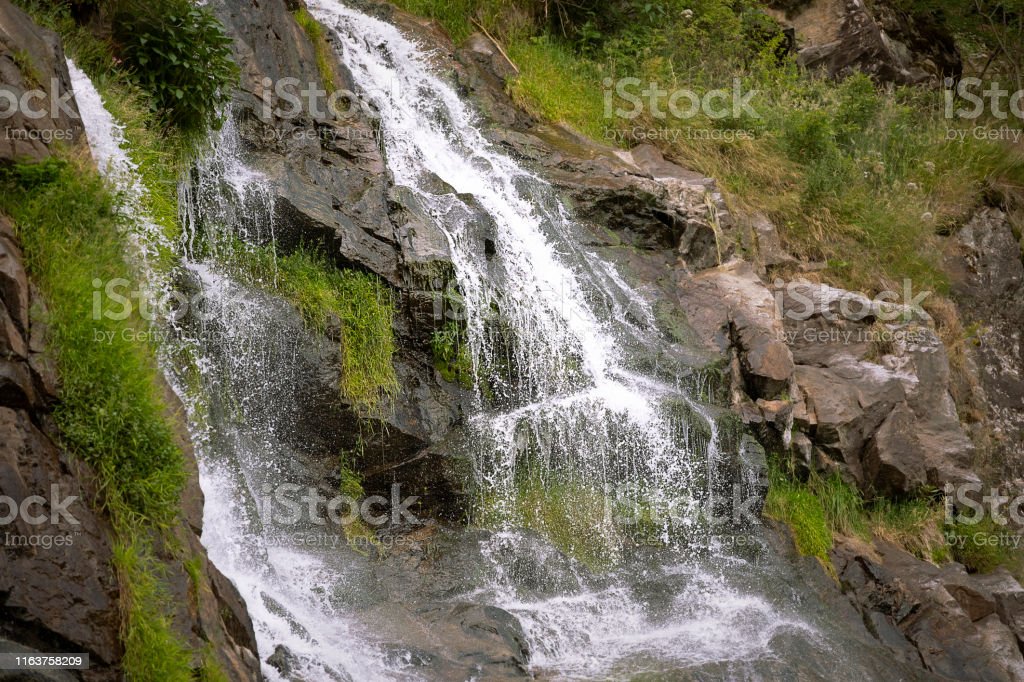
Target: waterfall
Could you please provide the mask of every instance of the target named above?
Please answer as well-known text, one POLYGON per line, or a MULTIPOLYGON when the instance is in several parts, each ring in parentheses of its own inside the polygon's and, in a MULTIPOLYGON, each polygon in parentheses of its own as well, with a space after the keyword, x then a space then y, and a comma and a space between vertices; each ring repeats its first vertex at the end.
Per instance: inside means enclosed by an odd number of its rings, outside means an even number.
MULTIPOLYGON (((445 599, 498 606, 513 614, 523 626, 533 671, 549 679, 625 679, 644 672, 756 678, 806 669, 830 670, 837 652, 855 648, 828 628, 826 615, 794 605, 794 576, 768 559, 756 528, 731 529, 755 539, 755 546, 737 551, 697 518, 653 518, 642 532, 607 513, 589 517, 592 527, 573 529, 604 540, 600 571, 568 559, 546 539, 524 529, 523 480, 535 476, 544 490, 562 490, 569 508, 644 503, 646 513, 682 499, 703 501, 723 483, 727 453, 714 411, 691 397, 689 368, 644 359, 645 350, 663 346, 652 312, 609 263, 580 247, 582 231, 550 186, 486 140, 472 110, 429 65, 427 53, 392 26, 330 0, 310 0, 309 9, 335 36, 343 59, 366 97, 375 92, 383 147, 395 183, 404 186, 446 233, 465 310, 462 325, 473 363, 476 410, 468 419, 475 473, 492 517, 488 533, 463 535, 473 577, 444 586, 445 599)), ((401 617, 387 621, 389 598, 379 596, 374 560, 344 545, 286 542, 286 534, 320 538, 316 524, 278 519, 266 499, 283 485, 317 487, 326 447, 314 431, 295 426, 319 418, 304 413, 304 392, 331 356, 317 345, 292 307, 273 295, 273 281, 262 287, 241 281, 225 263, 234 250, 274 243, 274 189, 246 159, 231 115, 179 191, 183 244, 171 245, 145 211, 146 197, 121 130, 84 73, 69 65, 93 154, 103 174, 120 191, 131 247, 150 286, 190 293, 191 315, 174 326, 179 340, 164 352, 169 377, 188 408, 205 500, 203 541, 214 564, 239 588, 252 618, 264 672, 269 680, 430 680, 401 617), (152 267, 153 254, 177 247, 181 266, 169 274, 152 267)))
MULTIPOLYGON (((527 630, 535 666, 565 674, 603 677, 628 657, 651 655, 683 662, 747 656, 764 649, 777 630, 797 625, 778 615, 766 600, 736 590, 719 575, 684 561, 652 570, 687 575, 686 586, 675 596, 677 615, 655 618, 618 579, 596 588, 577 573, 562 577, 563 589, 552 595, 523 590, 522 562, 511 555, 531 555, 531 540, 518 531, 517 491, 524 467, 534 470, 544 486, 568 487, 574 504, 598 493, 613 495, 625 486, 632 498, 662 510, 677 499, 705 499, 714 486, 718 462, 717 424, 691 398, 675 374, 642 372, 630 356, 643 346, 662 345, 650 310, 606 262, 581 248, 583 233, 549 185, 486 140, 471 109, 428 63, 429 55, 395 27, 330 0, 310 0, 310 12, 336 36, 342 58, 360 90, 379 114, 384 153, 396 184, 408 187, 446 234, 466 312, 465 323, 480 395, 485 384, 500 399, 483 400, 473 422, 477 475, 505 521, 484 552, 494 565, 494 580, 476 595, 516 614, 527 630), (493 254, 485 254, 485 237, 494 240, 493 254), (511 370, 500 362, 502 353, 511 356, 511 370), (439 184, 455 190, 438 194, 439 184)), ((709 542, 691 518, 674 525, 668 518, 658 522, 657 540, 669 547, 709 542)), ((622 573, 639 570, 621 551, 613 536, 610 557, 622 573)), ((601 516, 593 520, 607 536, 622 534, 614 523, 601 516)))

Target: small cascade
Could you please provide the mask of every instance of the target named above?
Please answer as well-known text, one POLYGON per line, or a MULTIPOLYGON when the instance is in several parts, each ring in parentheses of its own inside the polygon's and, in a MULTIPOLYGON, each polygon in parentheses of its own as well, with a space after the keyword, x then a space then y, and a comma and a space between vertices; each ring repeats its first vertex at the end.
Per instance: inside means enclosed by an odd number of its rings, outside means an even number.
POLYGON ((336 36, 343 61, 379 115, 383 149, 396 184, 407 187, 446 234, 465 307, 465 327, 473 362, 480 408, 471 420, 477 475, 498 530, 485 549, 494 579, 473 597, 495 603, 517 615, 527 632, 535 666, 561 674, 604 677, 629 660, 649 658, 680 663, 757 655, 779 631, 806 627, 778 614, 768 600, 747 594, 721 575, 724 559, 713 555, 709 530, 692 514, 675 519, 664 513, 682 500, 700 504, 714 494, 721 463, 717 422, 685 388, 686 368, 647 372, 639 360, 644 348, 664 346, 649 309, 608 264, 579 246, 587 240, 551 187, 484 139, 473 111, 429 65, 428 54, 391 25, 330 0, 310 0, 310 11, 336 36), (592 507, 589 532, 610 567, 611 579, 597 581, 570 567, 546 575, 548 550, 519 529, 525 517, 544 504, 522 488, 539 486, 541 495, 565 497, 563 511, 592 507), (638 571, 657 575, 658 582, 677 583, 670 610, 656 614, 626 584, 638 571), (649 512, 642 533, 615 522, 617 504, 633 505, 649 512), (663 546, 669 563, 652 562, 636 547, 640 539, 663 546), (547 579, 559 585, 554 591, 532 587, 547 579), (688 553, 702 556, 701 562, 686 561, 688 553))

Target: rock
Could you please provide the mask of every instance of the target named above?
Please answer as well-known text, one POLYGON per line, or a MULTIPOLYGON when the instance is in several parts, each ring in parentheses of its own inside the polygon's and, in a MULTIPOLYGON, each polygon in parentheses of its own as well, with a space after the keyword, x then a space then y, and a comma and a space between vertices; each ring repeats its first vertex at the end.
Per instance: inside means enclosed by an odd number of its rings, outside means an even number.
POLYGON ((950 373, 946 352, 929 316, 922 309, 888 302, 881 296, 875 299, 821 284, 798 280, 791 282, 776 282, 772 292, 778 303, 784 329, 781 334, 792 353, 795 367, 794 423, 806 433, 824 458, 809 464, 830 469, 834 461, 868 494, 902 495, 926 485, 938 486, 978 480, 970 470, 974 447, 964 432, 949 393, 950 373))
POLYGON ((41 495, 48 501, 43 510, 52 509, 51 503, 76 498, 65 505, 69 517, 47 513, 47 523, 32 525, 21 520, 5 529, 8 534, 0 549, 0 604, 6 636, 43 651, 81 651, 90 653, 92 665, 87 679, 116 680, 121 651, 118 582, 112 567, 112 530, 107 520, 94 512, 86 502, 96 498, 95 474, 84 464, 69 464, 49 438, 34 426, 27 412, 0 407, 0 493, 20 502, 30 495, 41 495))
MULTIPOLYGON (((50 146, 56 143, 71 146, 81 139, 83 128, 71 90, 70 80, 61 43, 56 34, 34 24, 26 14, 6 0, 0 3, 0 87, 20 101, 27 92, 37 91, 36 95, 28 100, 35 109, 28 111, 16 110, 4 119, 5 134, 0 139, 0 161, 8 162, 21 160, 40 161, 50 156, 50 146)), ((6 102, 2 105, 6 108, 10 105, 6 102)))
POLYGON ((409 607, 392 604, 385 605, 379 612, 402 633, 402 644, 392 646, 392 657, 420 669, 423 674, 440 679, 531 679, 527 667, 529 655, 523 630, 515 617, 500 608, 464 602, 425 603, 409 607))
POLYGON ((798 46, 798 63, 810 69, 820 69, 830 77, 842 78, 861 70, 880 81, 907 84, 929 82, 937 85, 945 77, 958 78, 962 71, 961 58, 953 38, 933 15, 922 11, 912 12, 888 2, 866 3, 862 0, 813 0, 805 3, 776 2, 772 5, 788 10, 784 23, 790 23, 795 30, 798 46))
POLYGON ((915 652, 926 669, 939 675, 955 679, 1019 680, 1024 660, 1011 629, 995 611, 994 590, 1021 589, 1006 571, 985 575, 968 575, 960 565, 952 564, 940 569, 884 542, 876 541, 869 546, 841 539, 832 553, 832 560, 841 578, 843 589, 861 611, 873 634, 903 660, 913 659, 915 652))
MULTIPOLYGON (((0 297, 5 303, 7 312, 16 325, 19 332, 24 335, 29 329, 29 290, 27 277, 23 264, 23 255, 20 249, 13 241, 11 237, 0 235, 0 297)), ((0 221, 6 222, 7 218, 0 216, 0 221)))
POLYGON ((682 275, 679 280, 679 298, 689 322, 705 345, 721 352, 733 345, 737 349, 745 387, 751 398, 776 399, 789 388, 794 368, 792 355, 784 342, 782 326, 776 314, 775 301, 747 262, 735 260, 724 265, 706 270, 693 276, 682 275))
POLYGON ((740 219, 744 227, 751 233, 754 238, 756 246, 754 260, 757 265, 759 274, 764 275, 770 269, 780 267, 796 267, 800 262, 784 249, 776 227, 763 213, 758 212, 740 219))
POLYGON ((968 369, 975 368, 978 386, 962 386, 961 393, 973 399, 977 395, 989 437, 985 447, 992 449, 991 460, 1001 468, 991 474, 999 479, 1019 477, 1024 470, 1024 345, 1021 341, 1021 330, 1024 326, 1024 263, 1007 214, 999 209, 987 208, 978 211, 956 234, 957 250, 945 262, 952 275, 952 289, 965 329, 973 330, 966 344, 968 369))
MULTIPOLYGON (((232 112, 242 141, 250 153, 252 165, 267 178, 275 198, 275 235, 281 248, 289 251, 301 243, 325 243, 340 264, 357 265, 373 271, 394 285, 401 284, 398 257, 398 238, 387 214, 387 176, 372 121, 361 107, 353 106, 339 118, 329 111, 324 96, 315 103, 319 113, 305 103, 302 111, 291 113, 289 104, 278 102, 276 93, 266 92, 267 85, 289 77, 318 88, 322 82, 313 45, 281 0, 255 4, 245 0, 232 0, 212 6, 233 41, 236 61, 244 65, 241 86, 234 99, 232 112), (273 106, 265 107, 264 94, 273 106)), ((331 60, 339 88, 354 90, 352 80, 339 60, 331 60)))

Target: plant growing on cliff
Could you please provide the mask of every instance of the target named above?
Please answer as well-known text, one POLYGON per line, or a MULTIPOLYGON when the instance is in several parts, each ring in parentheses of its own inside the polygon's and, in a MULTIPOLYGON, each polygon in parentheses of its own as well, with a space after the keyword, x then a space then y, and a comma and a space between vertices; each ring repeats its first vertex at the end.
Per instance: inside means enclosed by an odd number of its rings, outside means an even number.
POLYGON ((46 321, 62 380, 61 401, 53 413, 66 447, 97 470, 103 489, 103 504, 126 523, 151 522, 164 526, 174 520, 186 476, 170 425, 163 416, 164 407, 156 389, 153 349, 134 342, 124 333, 146 326, 142 319, 114 320, 92 316, 93 281, 121 277, 131 281, 131 272, 123 257, 119 215, 108 192, 95 172, 68 162, 50 161, 40 167, 15 167, 4 180, 0 210, 13 218, 32 274, 50 305, 46 321))
POLYGON ((323 26, 303 7, 294 12, 296 23, 304 30, 314 49, 318 69, 324 89, 329 93, 338 89, 337 80, 334 68, 334 56, 323 26))
POLYGON ((319 251, 304 247, 288 255, 277 257, 273 246, 257 247, 238 242, 226 250, 227 264, 253 284, 277 291, 297 308, 307 325, 315 331, 338 339, 341 353, 340 389, 342 396, 367 414, 379 416, 398 392, 399 386, 392 359, 396 349, 393 327, 395 307, 392 291, 376 275, 353 269, 338 269, 319 251))
POLYGON ((100 499, 92 501, 109 512, 116 535, 114 562, 121 585, 123 668, 128 680, 191 680, 191 655, 170 626, 168 599, 161 583, 149 538, 177 522, 181 494, 187 475, 159 390, 161 380, 152 347, 132 340, 134 332, 147 327, 142 319, 113 320, 92 315, 94 281, 133 277, 123 257, 122 217, 100 177, 79 158, 8 167, 0 178, 0 211, 11 216, 23 247, 28 268, 49 309, 36 323, 45 323, 50 333, 46 344, 54 355, 61 380, 60 399, 53 414, 62 445, 74 456, 91 465, 98 475, 100 499))
POLYGON ((120 47, 119 54, 140 86, 150 94, 154 108, 168 124, 190 133, 201 133, 208 127, 220 127, 220 109, 229 101, 239 73, 231 55, 231 40, 209 9, 186 0, 123 0, 116 5, 113 24, 113 38, 120 47))
POLYGON ((434 365, 445 381, 456 383, 465 388, 469 389, 473 387, 473 371, 472 360, 464 329, 455 321, 449 321, 440 329, 434 331, 431 338, 431 345, 434 361, 434 365))

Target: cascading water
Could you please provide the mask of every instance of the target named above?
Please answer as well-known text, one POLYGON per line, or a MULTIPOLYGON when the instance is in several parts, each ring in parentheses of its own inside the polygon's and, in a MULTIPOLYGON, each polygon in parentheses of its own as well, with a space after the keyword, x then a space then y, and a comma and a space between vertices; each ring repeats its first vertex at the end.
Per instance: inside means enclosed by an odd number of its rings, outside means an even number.
MULTIPOLYGON (((408 186, 448 237, 459 286, 465 298, 466 326, 480 392, 484 384, 495 397, 484 401, 471 423, 477 438, 476 472, 503 522, 486 550, 496 570, 492 584, 475 594, 515 613, 528 631, 535 666, 564 674, 605 676, 628 656, 693 661, 739 658, 764 650, 776 631, 793 625, 762 598, 745 594, 689 562, 654 569, 688 577, 675 614, 655 616, 618 580, 595 590, 578 576, 554 594, 523 593, 522 564, 509 556, 528 552, 529 540, 519 532, 523 475, 539 477, 541 487, 566 490, 572 504, 584 504, 596 494, 615 495, 627 489, 630 501, 661 511, 672 501, 706 498, 714 485, 719 455, 715 420, 708 419, 676 379, 676 372, 641 373, 636 358, 644 346, 662 346, 649 311, 601 259, 578 248, 582 235, 549 186, 496 149, 476 127, 473 111, 430 69, 425 52, 390 25, 328 0, 311 0, 309 9, 338 38, 344 63, 380 115, 384 151, 396 184, 408 186), (485 221, 461 198, 469 195, 485 211, 485 221), (456 191, 438 195, 435 177, 456 191), (484 238, 495 241, 492 258, 484 254, 484 238), (510 354, 512 368, 500 361, 510 354)), ((703 531, 685 517, 675 528, 666 516, 653 531, 662 545, 675 546, 681 532, 691 548, 703 531)), ((623 574, 639 569, 622 555, 615 537, 609 537, 611 559, 623 574)), ((607 537, 619 534, 615 523, 600 515, 593 521, 607 537)))
MULTIPOLYGON (((685 367, 648 350, 664 347, 649 311, 609 265, 579 248, 579 229, 547 185, 485 141, 468 106, 429 68, 425 53, 394 27, 328 0, 311 0, 310 9, 338 39, 343 59, 365 94, 392 85, 376 102, 384 151, 396 184, 406 186, 447 235, 465 310, 464 327, 474 369, 478 408, 470 420, 475 468, 493 533, 468 537, 471 570, 439 591, 446 600, 498 605, 518 617, 529 643, 531 668, 547 677, 578 679, 628 678, 642 673, 758 677, 809 669, 828 670, 836 650, 855 650, 814 609, 793 609, 794 589, 758 548, 734 552, 694 517, 660 519, 652 512, 680 498, 704 500, 720 485, 725 450, 713 412, 689 397, 685 367), (546 540, 521 528, 537 504, 527 499, 530 484, 562 497, 594 527, 572 529, 599 541, 598 572, 567 559, 546 540), (641 504, 649 517, 641 533, 606 513, 617 504, 641 504), (455 192, 435 193, 444 182, 455 192)), ((241 281, 225 263, 234 250, 274 242, 274 211, 271 185, 245 162, 231 116, 207 155, 179 189, 185 235, 178 286, 192 293, 190 314, 179 326, 172 380, 188 406, 206 501, 203 540, 213 561, 238 587, 252 616, 260 651, 268 679, 338 679, 434 679, 397 619, 391 624, 372 578, 374 562, 344 544, 279 542, 284 532, 320 538, 316 524, 277 519, 265 503, 268 493, 285 485, 321 485, 316 463, 329 451, 301 407, 320 366, 337 360, 311 338, 293 309, 264 290, 241 281)), ((94 155, 109 179, 121 189, 141 262, 167 242, 145 213, 145 196, 119 129, 86 77, 72 66, 74 84, 94 155)), ((170 276, 155 272, 146 278, 165 289, 170 276)))

